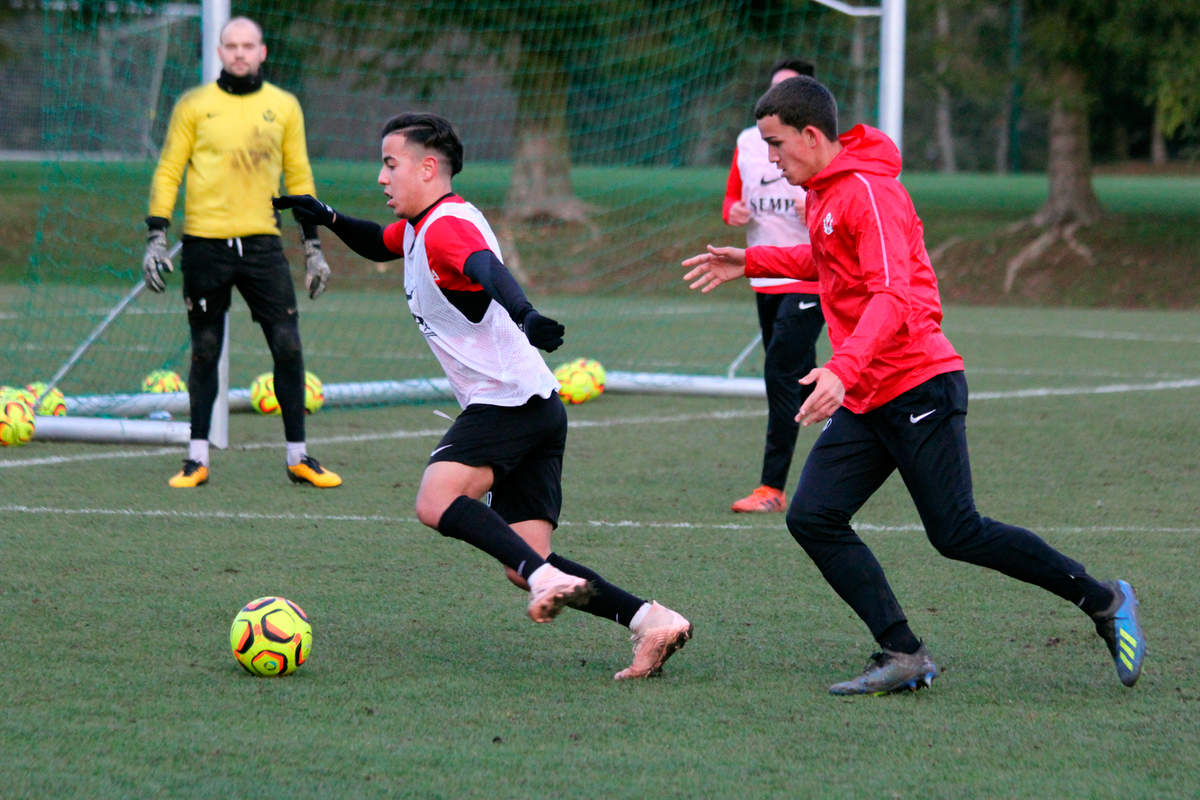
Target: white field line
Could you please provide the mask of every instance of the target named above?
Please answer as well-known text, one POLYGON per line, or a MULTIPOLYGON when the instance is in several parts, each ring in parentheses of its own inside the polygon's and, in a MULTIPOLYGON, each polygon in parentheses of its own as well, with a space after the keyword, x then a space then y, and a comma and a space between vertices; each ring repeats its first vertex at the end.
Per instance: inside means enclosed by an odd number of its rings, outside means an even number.
POLYGON ((993 329, 951 325, 946 327, 953 336, 963 335, 986 336, 994 335, 1032 337, 1043 339, 1082 339, 1087 340, 1193 344, 1200 343, 1200 335, 1176 334, 1160 334, 1130 331, 1080 330, 1064 331, 1060 330, 1006 329, 1002 332, 993 329))
MULTIPOLYGON (((397 525, 419 525, 415 517, 380 515, 200 511, 183 511, 164 509, 69 508, 15 504, 2 504, 0 513, 18 513, 66 516, 94 516, 164 518, 210 520, 225 519, 251 521, 304 522, 349 522, 397 525)), ((736 523, 703 523, 680 521, 599 520, 563 521, 559 527, 656 530, 704 530, 757 531, 782 529, 782 521, 773 519, 756 524, 736 523)), ((1048 533, 1109 533, 1194 535, 1200 533, 1200 527, 1061 526, 1038 528, 1048 533)), ((924 528, 918 524, 890 525, 854 522, 855 530, 863 532, 892 533, 922 532, 924 528)))
POLYGON ((1028 398, 1056 396, 1075 396, 1116 394, 1196 388, 1200 386, 1200 379, 1165 380, 1146 383, 1125 383, 1088 387, 1059 387, 1035 388, 987 392, 969 392, 969 400, 1028 398))
MULTIPOLYGON (((971 400, 1019 399, 1058 396, 1082 396, 1200 388, 1200 379, 1158 381, 1147 383, 1127 383, 1088 387, 1048 387, 989 392, 971 392, 971 400)), ((575 420, 568 423, 571 428, 607 428, 630 425, 653 424, 658 425, 699 421, 756 417, 766 414, 762 408, 673 415, 634 417, 600 420, 575 420)), ((138 450, 118 449, 96 453, 23 459, 0 460, 0 469, 52 465, 107 459, 147 457, 180 453, 180 447, 158 447, 138 450)), ((310 438, 307 443, 316 445, 345 443, 353 443, 442 436, 444 428, 439 428, 310 438)), ((232 446, 230 450, 255 450, 280 447, 279 442, 257 442, 232 446)))

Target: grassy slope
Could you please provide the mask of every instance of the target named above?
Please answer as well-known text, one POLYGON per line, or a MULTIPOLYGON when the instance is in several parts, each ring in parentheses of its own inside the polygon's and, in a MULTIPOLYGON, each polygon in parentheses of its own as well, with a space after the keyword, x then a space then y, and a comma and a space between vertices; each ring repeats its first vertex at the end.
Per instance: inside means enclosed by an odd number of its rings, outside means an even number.
MULTIPOLYGON (((1001 235, 1002 228, 1032 213, 1045 198, 1046 180, 1038 175, 1003 176, 914 174, 903 177, 924 220, 931 252, 952 239, 964 241, 946 251, 936 263, 946 300, 976 303, 1192 308, 1200 306, 1195 254, 1200 250, 1200 176, 1098 175, 1095 187, 1110 216, 1078 236, 1096 257, 1091 265, 1061 247, 1026 270, 1012 295, 1003 295, 1004 264, 1033 234, 1001 235)), ((674 288, 673 264, 709 241, 738 242, 741 234, 720 224, 718 211, 723 169, 576 168, 573 177, 577 191, 593 208, 592 224, 530 224, 509 228, 499 219, 509 171, 502 165, 468 165, 455 187, 493 216, 510 257, 545 291, 620 293, 674 288)), ((117 164, 0 164, 0 215, 10 223, 0 230, 0 278, 45 280, 86 266, 88 280, 117 275, 123 282, 136 277, 150 164, 136 162, 117 164), (30 251, 37 253, 36 269, 29 270, 30 251)), ((347 213, 386 221, 372 164, 318 163, 315 168, 323 197, 347 213)), ((370 284, 390 275, 360 261, 334 241, 326 247, 339 264, 340 278, 370 284)))

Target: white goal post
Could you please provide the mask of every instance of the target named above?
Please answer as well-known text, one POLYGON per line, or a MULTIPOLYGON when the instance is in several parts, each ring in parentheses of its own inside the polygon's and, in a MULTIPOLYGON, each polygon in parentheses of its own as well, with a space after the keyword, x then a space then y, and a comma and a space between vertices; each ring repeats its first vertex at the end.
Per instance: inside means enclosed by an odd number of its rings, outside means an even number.
MULTIPOLYGON (((119 403, 108 402, 105 397, 73 397, 66 400, 70 417, 37 416, 35 420, 36 437, 42 440, 135 443, 187 443, 190 438, 190 423, 156 419, 131 419, 87 415, 108 414, 119 416, 134 416, 156 412, 185 413, 189 410, 187 394, 182 393, 182 404, 176 399, 165 404, 163 395, 142 395, 142 406, 135 402, 125 404, 126 412, 119 403)), ((217 53, 221 29, 230 16, 230 0, 204 0, 200 12, 202 22, 203 82, 214 81, 220 76, 221 66, 217 53)), ((212 414, 209 441, 214 447, 225 448, 229 446, 229 320, 226 312, 222 350, 218 368, 218 391, 212 414)), ((139 283, 110 313, 72 355, 46 387, 47 394, 69 370, 75 361, 100 335, 107 326, 140 294, 144 284, 139 283)), ((186 16, 195 13, 194 5, 171 4, 163 12, 169 17, 186 16)), ((161 63, 154 74, 156 83, 161 79, 161 63)), ((181 244, 177 242, 170 255, 179 252, 181 244)))

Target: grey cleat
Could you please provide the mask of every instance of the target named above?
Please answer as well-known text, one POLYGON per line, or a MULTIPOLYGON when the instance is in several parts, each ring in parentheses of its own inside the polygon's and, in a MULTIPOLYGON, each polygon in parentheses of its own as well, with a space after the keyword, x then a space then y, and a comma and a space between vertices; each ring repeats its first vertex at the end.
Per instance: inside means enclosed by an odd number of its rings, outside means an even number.
POLYGON ((939 675, 939 670, 923 643, 916 653, 908 654, 887 650, 883 650, 872 655, 861 675, 851 680, 835 684, 829 688, 830 693, 837 695, 867 695, 878 696, 901 691, 911 691, 930 686, 933 679, 939 675))

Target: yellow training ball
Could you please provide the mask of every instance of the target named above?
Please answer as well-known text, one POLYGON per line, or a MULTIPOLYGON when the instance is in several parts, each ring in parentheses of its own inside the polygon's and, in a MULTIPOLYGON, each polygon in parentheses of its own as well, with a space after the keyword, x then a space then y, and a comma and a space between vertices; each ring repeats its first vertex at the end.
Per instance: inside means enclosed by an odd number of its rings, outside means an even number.
POLYGON ((604 391, 606 376, 603 368, 596 360, 579 358, 563 364, 555 369, 554 374, 560 385, 559 395, 565 404, 580 404, 596 398, 604 391))

